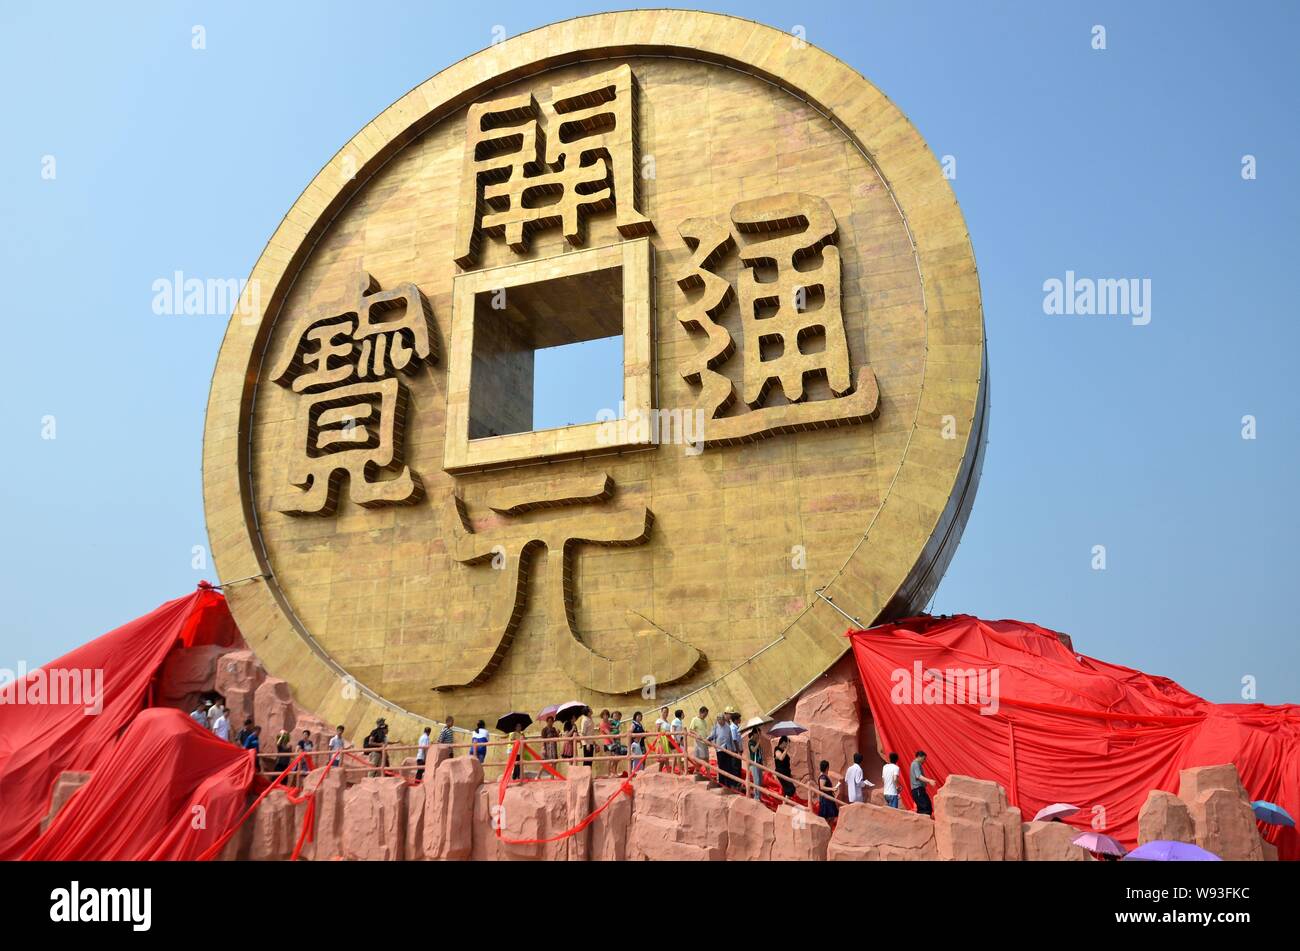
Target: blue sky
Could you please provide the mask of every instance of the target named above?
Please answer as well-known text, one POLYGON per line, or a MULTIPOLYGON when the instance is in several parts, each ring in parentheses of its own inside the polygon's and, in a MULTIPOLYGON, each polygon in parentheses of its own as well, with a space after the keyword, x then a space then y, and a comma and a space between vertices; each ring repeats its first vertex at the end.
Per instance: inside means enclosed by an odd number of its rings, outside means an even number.
MULTIPOLYGON (((1300 6, 1292 3, 1012 3, 889 2, 700 4, 792 29, 859 69, 909 116, 937 154, 956 157, 955 181, 981 271, 992 381, 991 441, 975 511, 933 610, 1027 619, 1071 633, 1081 651, 1169 676, 1213 700, 1239 700, 1243 676, 1256 678, 1259 701, 1300 701, 1300 631, 1281 595, 1296 589, 1300 449, 1295 362, 1300 349, 1295 262, 1300 222, 1297 30, 1300 6), (1043 282, 1069 271, 1085 277, 1150 279, 1152 322, 1045 315, 1043 282), (1245 414, 1257 417, 1257 439, 1240 438, 1245 414), (1242 157, 1255 155, 1257 179, 1242 179, 1242 157), (1092 49, 1093 25, 1106 27, 1106 50, 1092 49), (1093 546, 1106 546, 1106 570, 1093 570, 1093 546)), ((326 160, 364 124, 428 75, 492 42, 494 26, 510 34, 604 7, 598 4, 393 4, 371 0, 360 14, 354 3, 5 4, 0 10, 0 252, 11 342, 2 383, 7 437, 0 476, 6 542, 0 548, 0 667, 40 664, 212 576, 193 566, 195 546, 206 546, 199 454, 207 387, 225 324, 221 317, 155 315, 151 283, 172 274, 244 278, 283 214, 326 160), (191 48, 193 26, 205 27, 206 49, 191 48)))

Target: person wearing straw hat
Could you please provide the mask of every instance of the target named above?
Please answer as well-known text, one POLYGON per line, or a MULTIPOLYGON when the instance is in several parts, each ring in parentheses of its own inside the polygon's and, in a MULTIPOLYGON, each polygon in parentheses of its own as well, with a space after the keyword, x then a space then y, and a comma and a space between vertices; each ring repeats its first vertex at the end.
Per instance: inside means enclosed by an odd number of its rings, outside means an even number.
POLYGON ((277 774, 285 772, 290 764, 290 755, 292 748, 291 742, 292 738, 290 732, 283 728, 276 734, 275 747, 278 755, 274 761, 274 769, 277 774))

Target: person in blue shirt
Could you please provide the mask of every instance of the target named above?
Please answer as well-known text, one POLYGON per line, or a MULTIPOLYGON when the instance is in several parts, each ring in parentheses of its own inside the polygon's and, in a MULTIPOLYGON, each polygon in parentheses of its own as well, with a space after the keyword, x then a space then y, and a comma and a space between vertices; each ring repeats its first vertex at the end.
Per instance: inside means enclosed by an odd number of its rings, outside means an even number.
POLYGON ((485 761, 487 750, 487 744, 489 740, 489 735, 486 726, 485 721, 479 720, 476 725, 476 728, 471 738, 471 755, 476 756, 481 763, 485 761))
POLYGON ((260 726, 253 725, 245 737, 242 748, 254 751, 254 758, 255 770, 259 771, 263 768, 258 757, 260 752, 260 726))

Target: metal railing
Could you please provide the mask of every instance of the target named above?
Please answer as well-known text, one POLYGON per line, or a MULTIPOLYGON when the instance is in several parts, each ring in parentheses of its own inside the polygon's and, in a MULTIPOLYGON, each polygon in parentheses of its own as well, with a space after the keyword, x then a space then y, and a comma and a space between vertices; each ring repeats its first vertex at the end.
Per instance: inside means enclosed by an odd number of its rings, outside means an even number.
MULTIPOLYGON (((592 766, 594 779, 648 772, 652 767, 682 775, 708 776, 710 782, 753 799, 756 789, 760 795, 802 809, 810 809, 812 803, 824 797, 843 805, 838 796, 839 782, 830 790, 776 771, 773 766, 751 760, 747 742, 742 741, 740 754, 722 749, 702 735, 686 730, 679 733, 670 731, 549 737, 525 736, 516 769, 523 780, 563 779, 566 766, 592 766), (756 768, 764 779, 770 773, 782 789, 781 793, 754 781, 751 770, 756 768), (554 744, 560 754, 572 742, 574 755, 540 756, 538 749, 554 744), (719 752, 734 757, 739 774, 720 768, 719 752), (804 794, 802 801, 783 794, 786 784, 804 794), (615 742, 628 751, 614 754, 607 750, 615 742), (640 743, 641 751, 635 754, 626 740, 640 743), (587 757, 583 747, 592 747, 592 755, 587 757), (599 769, 601 763, 609 767, 603 774, 599 769), (653 742, 667 737, 666 745, 657 742, 653 742)), ((391 743, 380 747, 283 752, 258 752, 259 774, 271 780, 286 768, 271 768, 280 760, 287 765, 299 757, 303 762, 287 779, 310 772, 337 757, 333 770, 347 777, 387 775, 413 778, 418 772, 428 768, 427 763, 392 763, 394 756, 417 756, 420 750, 448 749, 454 758, 460 749, 472 756, 481 748, 486 778, 488 769, 499 779, 515 741, 508 739, 431 744, 427 747, 391 743)))

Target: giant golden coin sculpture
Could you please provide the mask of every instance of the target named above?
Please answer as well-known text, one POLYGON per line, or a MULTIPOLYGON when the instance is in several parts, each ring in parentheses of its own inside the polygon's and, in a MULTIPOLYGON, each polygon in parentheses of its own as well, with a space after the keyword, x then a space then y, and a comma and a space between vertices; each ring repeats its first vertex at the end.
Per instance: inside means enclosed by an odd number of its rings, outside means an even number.
POLYGON ((923 609, 950 559, 972 504, 985 439, 987 390, 981 297, 969 236, 943 170, 908 120, 860 74, 796 36, 726 15, 641 10, 574 19, 511 38, 445 69, 397 101, 345 145, 298 198, 265 248, 223 342, 212 383, 204 445, 205 503, 212 550, 237 623, 272 675, 288 680, 300 705, 355 728, 385 715, 409 741, 420 723, 454 714, 462 724, 575 699, 625 711, 667 704, 772 712, 816 678, 847 650, 846 628, 923 609), (534 355, 545 347, 621 336, 623 395, 593 419, 556 429, 534 429, 534 355))

